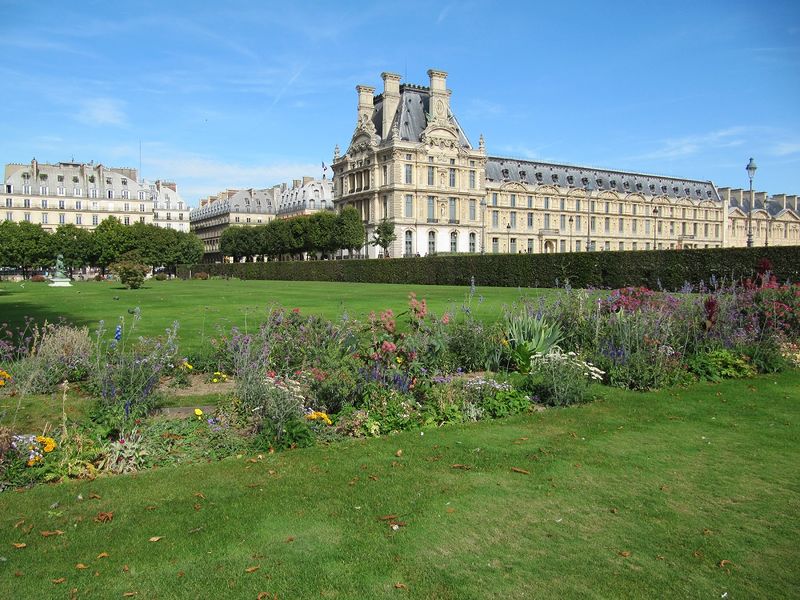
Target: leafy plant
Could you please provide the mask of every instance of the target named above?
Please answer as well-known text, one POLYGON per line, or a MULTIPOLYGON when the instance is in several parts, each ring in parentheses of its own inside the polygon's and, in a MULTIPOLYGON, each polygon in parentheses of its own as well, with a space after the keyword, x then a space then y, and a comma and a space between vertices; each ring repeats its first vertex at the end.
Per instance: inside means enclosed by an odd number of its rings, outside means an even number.
POLYGON ((110 443, 100 464, 98 469, 116 474, 131 473, 140 470, 144 467, 148 452, 145 447, 142 433, 134 428, 128 435, 121 434, 119 439, 110 443))
POLYGON ((532 316, 526 313, 517 313, 506 315, 505 332, 511 361, 516 370, 523 373, 530 372, 532 359, 537 355, 545 355, 563 339, 561 328, 557 323, 548 322, 541 316, 532 316))
POLYGON ((725 349, 719 349, 693 355, 687 360, 690 371, 702 380, 718 382, 724 379, 734 379, 752 377, 757 374, 756 368, 744 357, 725 349))
POLYGON ((149 270, 147 266, 131 260, 122 260, 110 265, 110 269, 119 279, 121 283, 131 289, 137 289, 141 287, 145 280, 145 276, 149 270))

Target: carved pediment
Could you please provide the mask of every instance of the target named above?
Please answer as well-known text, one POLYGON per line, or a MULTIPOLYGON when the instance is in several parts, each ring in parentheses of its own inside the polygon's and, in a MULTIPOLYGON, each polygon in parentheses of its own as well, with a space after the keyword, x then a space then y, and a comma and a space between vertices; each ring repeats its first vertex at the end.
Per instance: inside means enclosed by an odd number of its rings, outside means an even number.
POLYGON ((420 135, 420 140, 426 145, 430 147, 445 148, 451 148, 456 149, 460 146, 457 132, 454 127, 448 125, 436 124, 430 124, 420 135))
POLYGON ((354 132, 347 154, 353 155, 352 154, 372 149, 379 144, 380 138, 375 134, 371 134, 359 127, 354 132))

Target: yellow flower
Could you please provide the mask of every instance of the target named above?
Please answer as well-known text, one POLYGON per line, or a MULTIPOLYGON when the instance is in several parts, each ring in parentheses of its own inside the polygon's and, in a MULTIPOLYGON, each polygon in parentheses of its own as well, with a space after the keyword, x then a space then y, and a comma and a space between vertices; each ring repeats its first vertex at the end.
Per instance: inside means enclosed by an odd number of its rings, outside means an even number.
POLYGON ((0 379, 0 387, 1 387, 5 385, 5 381, 4 379, 0 379))
POLYGON ((218 378, 213 378, 212 381, 213 383, 217 383, 219 381, 218 378))
POLYGON ((399 356, 396 358, 396 362, 399 364, 402 364, 403 360, 403 358, 399 356))
POLYGON ((202 410, 198 408, 197 407, 194 411, 194 413, 198 418, 203 416, 203 414, 204 414, 202 410))
POLYGON ((192 370, 193 368, 193 366, 187 362, 188 363, 184 363, 184 367, 188 370, 192 370))
POLYGON ((332 422, 327 414, 319 411, 315 411, 309 414, 305 417, 309 420, 320 420, 328 425, 332 425, 332 422))

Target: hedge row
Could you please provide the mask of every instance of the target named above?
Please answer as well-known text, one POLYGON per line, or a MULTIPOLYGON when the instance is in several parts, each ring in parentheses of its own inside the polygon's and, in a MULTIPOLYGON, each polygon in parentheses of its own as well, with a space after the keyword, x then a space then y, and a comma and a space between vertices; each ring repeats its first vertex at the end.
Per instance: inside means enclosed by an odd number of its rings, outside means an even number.
POLYGON ((739 279, 752 276, 763 259, 770 260, 774 274, 782 281, 800 281, 800 247, 744 248, 606 252, 551 254, 471 254, 392 259, 216 264, 205 264, 180 267, 179 276, 186 278, 192 273, 203 271, 213 276, 261 280, 292 280, 447 285, 469 285, 473 276, 477 285, 508 287, 556 287, 568 281, 574 287, 614 288, 643 285, 655 289, 678 290, 686 283, 708 282, 713 275, 718 279, 739 279))

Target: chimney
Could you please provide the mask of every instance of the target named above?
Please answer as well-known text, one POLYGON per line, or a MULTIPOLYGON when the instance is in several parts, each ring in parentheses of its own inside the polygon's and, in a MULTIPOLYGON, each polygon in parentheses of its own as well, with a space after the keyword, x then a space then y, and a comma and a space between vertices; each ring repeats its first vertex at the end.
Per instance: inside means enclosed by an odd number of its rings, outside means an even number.
POLYGON ((314 181, 314 178, 309 176, 303 176, 302 181, 302 185, 304 186, 313 181, 314 181))
POLYGON ((387 72, 381 74, 384 84, 383 100, 382 123, 382 128, 381 133, 384 140, 388 139, 391 134, 391 129, 400 101, 400 91, 399 86, 401 78, 398 74, 387 72))
POLYGON ((360 124, 371 121, 374 114, 374 87, 360 85, 355 87, 358 93, 358 123, 360 124))
POLYGON ((447 72, 431 69, 427 71, 430 82, 430 89, 431 103, 430 112, 433 118, 434 122, 446 123, 449 112, 449 103, 450 93, 446 87, 447 72))
POLYGON ((296 179, 294 179, 292 183, 292 189, 296 189, 300 187, 301 183, 301 181, 296 179))

